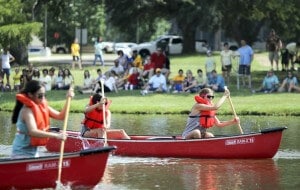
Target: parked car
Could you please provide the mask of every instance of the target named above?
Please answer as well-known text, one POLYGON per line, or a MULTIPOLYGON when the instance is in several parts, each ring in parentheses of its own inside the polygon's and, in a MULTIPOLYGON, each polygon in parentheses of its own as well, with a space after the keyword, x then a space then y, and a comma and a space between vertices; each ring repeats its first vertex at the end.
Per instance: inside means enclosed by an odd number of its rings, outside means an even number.
POLYGON ((208 50, 208 45, 206 40, 197 40, 195 44, 195 46, 196 52, 201 53, 206 53, 208 50))
POLYGON ((110 42, 106 41, 104 42, 102 42, 103 49, 102 50, 106 53, 113 53, 114 51, 114 47, 115 43, 114 42, 110 42))
POLYGON ((183 45, 183 40, 181 36, 167 35, 163 35, 165 36, 161 36, 155 40, 154 41, 142 43, 132 48, 132 50, 137 50, 139 54, 140 54, 143 56, 149 55, 156 51, 157 48, 159 47, 170 54, 180 54, 182 53, 183 45))
POLYGON ((52 53, 54 53, 65 54, 69 52, 69 48, 65 45, 67 44, 55 44, 57 45, 53 45, 51 49, 52 53))
POLYGON ((28 46, 28 55, 31 56, 51 56, 51 51, 49 47, 43 48, 45 47, 39 46, 28 46))
POLYGON ((122 50, 124 54, 128 55, 126 56, 131 56, 132 51, 137 45, 136 43, 128 42, 118 42, 120 43, 115 43, 115 44, 114 48, 116 53, 120 50, 122 50))

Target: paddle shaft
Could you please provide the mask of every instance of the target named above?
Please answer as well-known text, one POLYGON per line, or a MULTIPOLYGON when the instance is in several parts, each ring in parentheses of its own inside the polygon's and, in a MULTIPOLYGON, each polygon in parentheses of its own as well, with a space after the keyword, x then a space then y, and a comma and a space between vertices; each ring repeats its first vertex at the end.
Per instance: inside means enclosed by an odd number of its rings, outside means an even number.
MULTIPOLYGON (((104 146, 107 146, 107 139, 106 126, 107 128, 106 123, 106 116, 105 107, 105 103, 103 103, 102 107, 103 117, 104 133, 104 146)), ((105 98, 104 89, 104 81, 103 79, 99 80, 101 81, 101 94, 102 98, 105 98)))
MULTIPOLYGON (((237 116, 237 115, 234 107, 230 96, 228 96, 228 99, 233 113, 236 118, 237 116)), ((243 131, 241 127, 240 122, 238 122, 238 127, 241 134, 243 134, 243 131)))
MULTIPOLYGON (((58 177, 57 181, 60 182, 61 180, 62 165, 63 159, 64 149, 65 141, 61 141, 60 154, 58 168, 58 177)), ((71 99, 71 98, 72 97, 68 96, 66 104, 66 110, 64 122, 63 129, 63 131, 61 132, 66 133, 67 125, 69 114, 71 99)))

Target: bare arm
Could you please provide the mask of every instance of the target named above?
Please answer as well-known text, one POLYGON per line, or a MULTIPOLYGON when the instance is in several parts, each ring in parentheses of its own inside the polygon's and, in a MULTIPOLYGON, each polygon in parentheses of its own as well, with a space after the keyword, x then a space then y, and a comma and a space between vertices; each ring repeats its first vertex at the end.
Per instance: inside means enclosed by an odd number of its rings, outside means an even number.
POLYGON ((66 138, 66 136, 62 134, 58 133, 55 133, 39 130, 37 127, 33 113, 31 109, 27 107, 24 107, 21 113, 22 115, 22 119, 25 123, 26 125, 30 136, 36 137, 47 138, 45 137, 51 138, 55 138, 65 140, 66 138))
POLYGON ((218 127, 223 127, 236 124, 239 123, 239 118, 237 117, 231 120, 227 121, 219 121, 219 120, 215 115, 215 125, 218 127))

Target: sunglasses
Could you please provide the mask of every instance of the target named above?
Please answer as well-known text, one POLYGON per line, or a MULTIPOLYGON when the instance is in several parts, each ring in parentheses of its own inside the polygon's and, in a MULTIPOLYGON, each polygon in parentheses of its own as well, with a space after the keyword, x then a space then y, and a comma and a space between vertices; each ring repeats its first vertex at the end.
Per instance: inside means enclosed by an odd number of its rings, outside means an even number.
POLYGON ((44 99, 42 98, 47 96, 46 95, 45 93, 40 93, 38 94, 37 95, 38 100, 39 99, 44 99))
POLYGON ((214 99, 214 96, 212 95, 207 95, 206 97, 209 99, 214 99))

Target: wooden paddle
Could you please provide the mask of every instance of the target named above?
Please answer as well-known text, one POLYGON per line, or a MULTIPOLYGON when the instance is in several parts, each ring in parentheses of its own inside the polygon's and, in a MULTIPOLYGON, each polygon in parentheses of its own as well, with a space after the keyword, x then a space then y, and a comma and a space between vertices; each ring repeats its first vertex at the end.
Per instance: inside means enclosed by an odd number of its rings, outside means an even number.
MULTIPOLYGON (((234 107, 230 96, 228 96, 228 99, 233 113, 236 118, 237 116, 237 115, 234 107)), ((243 134, 243 131, 241 127, 240 122, 238 122, 238 125, 240 133, 243 134)), ((225 86, 224 89, 227 90, 227 86, 225 86)))
MULTIPOLYGON (((106 116, 105 107, 105 103, 102 105, 103 117, 104 133, 104 146, 107 146, 107 135, 106 128, 107 130, 106 121, 106 116)), ((104 80, 102 79, 100 80, 101 84, 101 94, 102 98, 105 98, 104 91, 104 80)))
MULTIPOLYGON (((62 185, 61 184, 61 177, 62 167, 63 159, 64 149, 65 141, 62 141, 61 144, 60 150, 60 154, 58 168, 58 172, 57 187, 56 189, 59 189, 58 186, 62 185)), ((71 99, 71 98, 72 97, 68 96, 66 104, 66 110, 64 122, 63 129, 62 133, 66 133, 67 125, 69 114, 71 99)), ((71 86, 69 90, 72 88, 71 86)))

